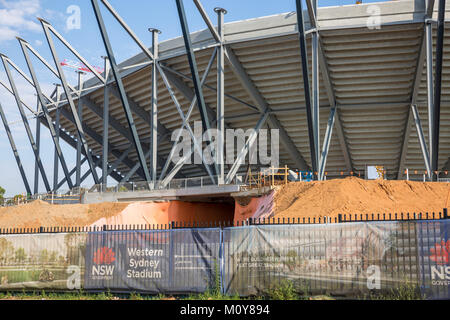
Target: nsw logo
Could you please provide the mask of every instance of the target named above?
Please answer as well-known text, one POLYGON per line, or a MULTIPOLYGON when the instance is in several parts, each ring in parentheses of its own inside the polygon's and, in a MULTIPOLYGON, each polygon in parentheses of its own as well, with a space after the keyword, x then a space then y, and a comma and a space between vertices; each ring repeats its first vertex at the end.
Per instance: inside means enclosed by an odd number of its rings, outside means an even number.
POLYGON ((447 286, 450 281, 450 266, 448 266, 449 261, 450 245, 450 239, 446 243, 443 239, 440 243, 436 243, 434 247, 430 249, 430 260, 435 262, 437 266, 431 266, 431 276, 433 285, 443 285, 447 286))
POLYGON ((115 253, 111 248, 106 247, 102 247, 97 250, 94 254, 93 259, 93 264, 91 272, 92 278, 96 280, 108 280, 112 279, 115 267, 113 264, 116 260, 115 253))

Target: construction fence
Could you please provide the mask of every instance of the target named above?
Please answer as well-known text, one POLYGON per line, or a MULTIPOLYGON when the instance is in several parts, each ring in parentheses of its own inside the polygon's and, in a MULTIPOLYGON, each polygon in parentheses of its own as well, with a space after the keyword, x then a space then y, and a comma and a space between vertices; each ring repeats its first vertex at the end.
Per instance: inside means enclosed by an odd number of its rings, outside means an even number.
POLYGON ((349 298, 363 298, 369 295, 406 287, 414 288, 429 299, 450 299, 450 265, 449 261, 450 243, 450 219, 402 221, 370 221, 324 224, 249 225, 237 227, 200 228, 156 230, 132 230, 50 233, 0 235, 0 291, 31 290, 62 291, 82 289, 89 292, 109 290, 116 293, 185 294, 198 293, 216 289, 227 295, 253 296, 266 295, 287 281, 291 282, 298 293, 313 294, 327 294, 349 298))

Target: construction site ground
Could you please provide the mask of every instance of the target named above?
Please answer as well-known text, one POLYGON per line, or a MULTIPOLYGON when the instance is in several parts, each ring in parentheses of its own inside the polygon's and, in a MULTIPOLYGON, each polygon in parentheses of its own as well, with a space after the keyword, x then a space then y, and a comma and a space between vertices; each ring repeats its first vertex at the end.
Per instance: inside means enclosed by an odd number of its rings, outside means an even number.
POLYGON ((184 203, 179 201, 165 202, 117 203, 62 205, 52 205, 41 201, 37 201, 20 206, 0 208, 0 228, 72 227, 77 227, 108 224, 165 224, 171 221, 191 222, 211 221, 240 221, 250 218, 302 218, 335 217, 339 214, 356 214, 411 213, 442 212, 444 208, 448 207, 450 194, 450 183, 444 183, 376 180, 369 181, 351 177, 344 179, 340 179, 317 182, 294 182, 278 187, 273 191, 261 197, 248 198, 237 198, 235 206, 216 203, 184 203))

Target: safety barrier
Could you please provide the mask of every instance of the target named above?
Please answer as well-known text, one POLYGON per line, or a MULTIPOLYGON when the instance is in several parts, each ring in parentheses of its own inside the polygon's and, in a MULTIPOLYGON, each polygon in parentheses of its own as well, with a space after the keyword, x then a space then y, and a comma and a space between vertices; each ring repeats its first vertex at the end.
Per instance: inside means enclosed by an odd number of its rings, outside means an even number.
POLYGON ((109 230, 101 228, 79 229, 60 233, 58 229, 38 229, 49 233, 0 235, 0 290, 6 291, 43 289, 47 291, 81 289, 94 292, 98 291, 179 294, 197 293, 216 288, 225 294, 247 296, 268 294, 285 281, 290 281, 298 292, 359 298, 375 292, 385 292, 408 284, 418 289, 429 299, 450 299, 449 273, 450 219, 434 220, 396 221, 369 221, 322 224, 248 225, 239 227, 199 228, 179 229, 172 225, 166 230, 109 230))

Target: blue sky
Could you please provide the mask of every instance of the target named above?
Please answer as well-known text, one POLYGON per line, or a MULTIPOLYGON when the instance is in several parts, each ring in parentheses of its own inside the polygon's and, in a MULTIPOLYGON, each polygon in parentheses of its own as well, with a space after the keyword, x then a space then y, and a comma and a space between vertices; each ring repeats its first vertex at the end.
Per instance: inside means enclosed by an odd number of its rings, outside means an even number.
MULTIPOLYGON (((28 70, 18 43, 15 37, 20 36, 29 42, 44 58, 53 63, 46 41, 39 22, 35 17, 42 17, 53 25, 72 45, 84 57, 93 65, 102 66, 102 57, 105 53, 91 5, 90 0, 0 0, 0 52, 9 57, 28 74, 28 70), (79 29, 68 29, 66 23, 71 14, 67 10, 72 5, 80 6, 81 24, 79 29)), ((181 30, 174 0, 108 0, 112 5, 145 43, 150 47, 151 37, 147 30, 150 27, 158 28, 163 32, 160 36, 161 41, 180 36, 181 30)), ((216 7, 223 7, 229 11, 224 20, 228 22, 287 12, 295 11, 295 0, 202 0, 203 5, 214 21, 215 14, 213 10, 216 7)), ((13 98, 4 88, 0 86, 0 100, 13 133, 31 188, 34 183, 34 156, 13 98)), ((3 170, 0 176, 0 186, 6 189, 7 196, 23 193, 25 189, 3 126, 0 125, 0 166, 3 170)), ((103 7, 102 9, 118 62, 138 54, 139 49, 103 7)), ((47 128, 41 127, 41 156, 50 184, 53 180, 53 144, 47 128)), ((191 32, 206 28, 192 1, 184 0, 191 32)), ((21 99, 34 108, 36 101, 34 89, 16 74, 12 73, 21 94, 21 99)), ((47 93, 51 93, 53 86, 57 81, 37 60, 33 60, 41 85, 47 93)), ((76 151, 62 141, 62 147, 70 170, 75 164, 76 151)), ((353 4, 356 0, 319 0, 319 6, 335 6, 353 4)), ((61 59, 75 60, 74 56, 57 42, 58 53, 61 59)), ((65 69, 65 73, 71 83, 76 84, 76 75, 73 69, 65 69)), ((9 85, 3 67, 0 65, 0 81, 9 85)), ((35 120, 29 120, 34 134, 35 128, 35 120)), ((88 186, 94 182, 89 178, 83 183, 88 186)), ((44 192, 42 178, 40 178, 40 191, 44 192)), ((364 0, 364 3, 381 1, 364 0)), ((61 167, 59 177, 63 177, 61 167)), ((86 163, 83 172, 87 170, 86 163)))

